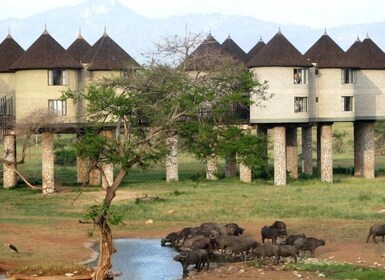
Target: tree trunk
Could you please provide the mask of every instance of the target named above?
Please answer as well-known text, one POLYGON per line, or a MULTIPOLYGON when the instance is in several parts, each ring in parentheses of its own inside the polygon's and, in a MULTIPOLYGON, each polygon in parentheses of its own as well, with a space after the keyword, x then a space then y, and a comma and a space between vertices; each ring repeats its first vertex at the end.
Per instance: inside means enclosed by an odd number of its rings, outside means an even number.
POLYGON ((100 237, 100 253, 97 267, 92 280, 103 280, 107 279, 108 273, 112 266, 111 261, 112 254, 116 252, 116 250, 113 244, 112 237, 112 233, 110 228, 106 220, 107 212, 104 212, 103 216, 98 224, 99 233, 100 237))

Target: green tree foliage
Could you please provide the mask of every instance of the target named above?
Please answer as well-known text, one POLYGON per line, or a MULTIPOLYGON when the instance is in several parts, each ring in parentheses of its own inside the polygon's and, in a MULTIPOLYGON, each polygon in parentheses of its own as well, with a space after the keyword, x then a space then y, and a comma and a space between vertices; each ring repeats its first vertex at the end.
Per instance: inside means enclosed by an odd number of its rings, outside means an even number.
POLYGON ((157 45, 159 51, 151 60, 149 64, 137 69, 132 69, 124 76, 102 80, 91 85, 83 92, 75 92, 67 91, 62 98, 71 98, 86 105, 84 119, 92 129, 85 130, 77 146, 80 156, 91 159, 92 164, 100 168, 102 163, 112 163, 119 166, 119 171, 112 184, 107 187, 103 207, 96 207, 91 211, 93 223, 99 228, 101 239, 101 253, 94 279, 104 279, 110 265, 110 258, 114 251, 109 224, 109 209, 117 190, 123 179, 133 166, 146 167, 162 159, 169 153, 168 138, 178 134, 182 140, 197 157, 203 159, 212 154, 224 155, 230 150, 235 150, 241 154, 246 163, 251 165, 255 163, 249 155, 257 155, 254 146, 259 144, 237 126, 239 116, 234 108, 248 109, 252 103, 259 103, 266 99, 266 83, 260 83, 240 62, 221 52, 210 54, 199 59, 191 59, 191 51, 199 42, 196 37, 189 34, 186 38, 167 40, 162 44, 157 45), (113 131, 112 136, 101 132, 107 130, 113 131), (160 61, 159 57, 166 57, 168 62, 160 61), (239 151, 242 146, 245 151, 239 151))

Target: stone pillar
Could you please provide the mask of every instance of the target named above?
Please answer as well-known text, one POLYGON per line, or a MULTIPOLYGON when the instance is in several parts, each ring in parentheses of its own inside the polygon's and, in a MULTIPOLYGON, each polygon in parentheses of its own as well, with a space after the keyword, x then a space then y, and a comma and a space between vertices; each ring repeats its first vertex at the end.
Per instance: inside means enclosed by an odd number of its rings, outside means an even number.
POLYGON ((225 168, 225 176, 226 178, 231 177, 236 177, 237 167, 236 157, 236 153, 230 153, 226 159, 225 168))
POLYGON ((319 175, 321 172, 321 153, 322 155, 321 146, 321 127, 319 124, 317 127, 317 171, 319 175))
MULTIPOLYGON (((10 162, 16 162, 16 135, 6 135, 4 136, 3 145, 3 156, 4 160, 6 160, 10 162)), ((3 187, 6 188, 10 188, 16 186, 17 182, 17 175, 15 171, 9 166, 7 164, 3 164, 3 187)), ((15 164, 11 164, 13 168, 17 168, 15 164)))
POLYGON ((355 176, 362 176, 368 179, 374 178, 375 160, 374 128, 374 123, 367 121, 356 121, 354 124, 354 162, 355 176))
POLYGON ((42 135, 42 188, 43 194, 50 194, 55 191, 54 180, 54 134, 50 132, 43 132, 42 135))
MULTIPOLYGON (((101 176, 102 186, 102 188, 106 189, 107 187, 112 185, 113 181, 114 181, 113 170, 114 167, 112 163, 102 163, 101 166, 103 170, 104 176, 101 176)), ((102 135, 108 139, 110 139, 114 136, 113 135, 112 131, 108 130, 102 132, 102 135)))
POLYGON ((290 127, 291 128, 286 128, 286 152, 287 170, 290 176, 291 177, 297 179, 298 177, 298 158, 297 137, 297 129, 295 126, 294 128, 290 127))
POLYGON ((95 168, 94 168, 90 171, 89 178, 89 185, 92 186, 100 186, 101 184, 101 173, 99 169, 95 168))
POLYGON ((320 167, 321 181, 323 182, 332 183, 333 181, 333 169, 332 146, 333 139, 332 134, 332 125, 330 124, 325 124, 321 126, 320 131, 321 129, 320 138, 320 147, 321 152, 320 159, 320 167))
POLYGON ((311 125, 306 127, 302 127, 302 171, 304 174, 311 175, 313 174, 312 159, 312 129, 311 125))
POLYGON ((273 132, 274 144, 274 184, 277 186, 285 186, 286 184, 286 136, 285 138, 286 131, 285 127, 281 126, 279 127, 275 127, 273 132))
POLYGON ((206 179, 211 180, 217 180, 217 171, 218 173, 217 167, 217 163, 218 161, 217 156, 214 155, 207 159, 206 166, 206 179))
POLYGON ((169 155, 166 156, 166 180, 167 182, 174 181, 179 181, 178 164, 178 157, 177 159, 178 151, 178 137, 179 136, 175 135, 174 136, 167 138, 166 141, 170 151, 169 155))
POLYGON ((84 183, 89 181, 89 160, 87 159, 82 158, 78 156, 77 159, 77 182, 80 183, 84 183))
POLYGON ((252 182, 252 169, 248 166, 241 162, 240 165, 239 170, 240 168, 240 180, 241 182, 250 183, 252 182))
POLYGON ((355 121, 354 124, 354 176, 363 176, 363 152, 362 154, 363 139, 362 122, 358 121, 355 121))

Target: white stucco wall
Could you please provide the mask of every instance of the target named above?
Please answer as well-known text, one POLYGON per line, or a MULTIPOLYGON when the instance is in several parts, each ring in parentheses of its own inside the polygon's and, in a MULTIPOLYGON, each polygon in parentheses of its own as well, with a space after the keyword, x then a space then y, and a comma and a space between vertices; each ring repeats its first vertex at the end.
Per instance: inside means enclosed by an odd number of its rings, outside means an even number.
POLYGON ((357 82, 355 86, 355 114, 357 120, 364 120, 385 119, 385 70, 358 70, 357 73, 357 82))
POLYGON ((252 105, 250 109, 250 123, 294 123, 307 122, 309 119, 309 91, 311 82, 308 74, 308 79, 307 84, 294 84, 293 79, 293 73, 294 67, 260 67, 251 69, 257 76, 260 81, 267 80, 269 87, 267 92, 274 94, 272 98, 262 102, 262 106, 252 105), (308 112, 294 112, 294 97, 308 97, 308 112))
MULTIPOLYGON (((48 100, 53 99, 59 99, 62 94, 62 92, 68 89, 77 90, 78 88, 78 70, 67 70, 67 85, 63 86, 48 86, 48 69, 42 70, 20 70, 15 73, 15 82, 16 102, 16 121, 19 122, 30 115, 30 114, 39 110, 48 111, 48 100)), ((67 115, 59 118, 62 123, 71 123, 76 122, 76 107, 71 100, 67 100, 67 115)))
POLYGON ((333 68, 323 68, 319 70, 318 76, 316 74, 314 80, 315 86, 314 88, 316 97, 318 97, 318 102, 316 102, 316 121, 353 121, 355 112, 354 111, 346 112, 342 111, 342 96, 353 96, 353 102, 356 103, 355 97, 354 96, 356 83, 350 84, 343 84, 341 81, 341 69, 333 68))

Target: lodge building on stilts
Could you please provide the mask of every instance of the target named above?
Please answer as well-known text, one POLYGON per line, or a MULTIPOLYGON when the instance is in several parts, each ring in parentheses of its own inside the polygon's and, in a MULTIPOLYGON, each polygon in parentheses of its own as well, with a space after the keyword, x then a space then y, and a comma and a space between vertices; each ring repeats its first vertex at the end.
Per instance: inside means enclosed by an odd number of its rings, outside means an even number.
MULTIPOLYGON (((316 127, 317 168, 322 182, 333 183, 332 127, 335 122, 354 122, 354 175, 374 179, 375 162, 374 121, 385 119, 385 53, 368 37, 361 41, 357 39, 347 51, 342 50, 326 32, 302 55, 279 30, 267 44, 261 38, 247 54, 229 37, 221 45, 210 33, 194 52, 204 49, 204 53, 221 50, 232 55, 256 74, 260 81, 268 81, 268 91, 274 95, 261 106, 252 105, 247 112, 242 113, 245 129, 253 130, 258 135, 271 135, 273 140, 274 168, 274 185, 286 186, 288 173, 293 178, 298 178, 298 141, 301 145, 302 173, 313 174, 312 141, 313 128, 316 127), (297 135, 300 128, 301 140, 297 135)), ((82 118, 82 102, 75 104, 61 99, 62 92, 68 89, 75 91, 84 89, 93 82, 101 78, 124 74, 126 70, 141 66, 105 32, 92 47, 81 35, 66 49, 61 46, 45 29, 41 36, 25 51, 9 34, 0 44, 0 136, 3 140, 3 158, 11 162, 16 161, 16 134, 15 125, 39 110, 55 116, 55 130, 43 125, 39 130, 42 137, 42 191, 48 193, 55 189, 54 174, 54 133, 76 133, 80 137, 84 122, 82 118)), ((88 181, 92 184, 105 186, 113 181, 113 165, 102 166, 106 177, 102 180, 97 169, 88 174, 87 160, 77 158, 77 182, 88 181)), ((178 180, 178 135, 170 139, 170 153, 166 160, 166 177, 167 181, 178 180)), ((3 173, 3 187, 8 188, 18 184, 15 170, 4 164, 3 173)), ((225 175, 234 176, 236 172, 236 155, 232 155, 226 160, 225 175)), ((252 182, 251 169, 241 163, 239 169, 241 181, 252 182)), ((208 173, 215 173, 216 162, 207 162, 208 173)), ((111 130, 102 132, 111 135, 111 130)), ((206 177, 212 180, 211 174, 206 177)))

